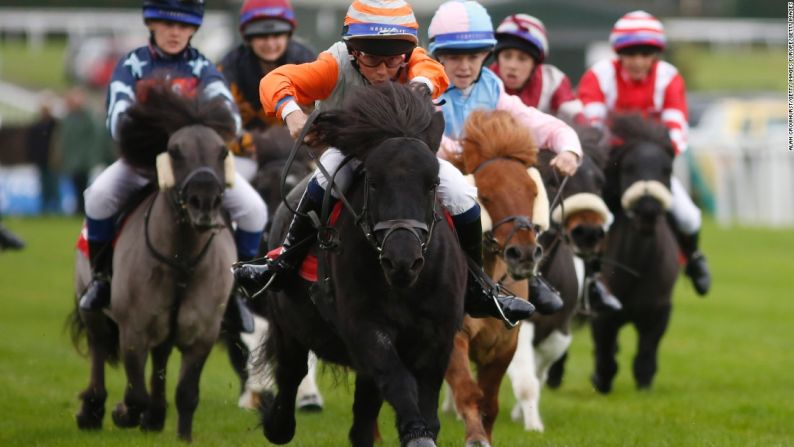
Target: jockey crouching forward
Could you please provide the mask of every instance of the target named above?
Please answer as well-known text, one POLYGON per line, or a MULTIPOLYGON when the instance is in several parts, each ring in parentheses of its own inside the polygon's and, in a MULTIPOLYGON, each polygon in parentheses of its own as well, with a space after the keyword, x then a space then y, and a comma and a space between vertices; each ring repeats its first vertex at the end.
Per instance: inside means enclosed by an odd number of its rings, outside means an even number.
POLYGON ((287 64, 297 64, 314 61, 317 56, 315 51, 292 37, 297 24, 292 6, 288 0, 245 0, 240 9, 239 29, 243 42, 227 54, 217 66, 227 80, 232 94, 239 110, 244 131, 239 139, 232 144, 230 149, 236 156, 235 162, 238 169, 249 180, 256 176, 257 164, 254 158, 256 150, 251 133, 264 130, 273 125, 282 125, 276 116, 268 116, 262 108, 259 96, 259 83, 261 78, 277 67, 287 64))
MULTIPOLYGON (((239 117, 231 95, 222 76, 206 58, 189 44, 191 38, 201 24, 204 10, 204 1, 160 0, 148 0, 143 2, 143 18, 150 31, 150 45, 135 49, 122 58, 115 69, 109 88, 107 100, 107 126, 114 138, 118 138, 119 124, 124 118, 126 109, 136 101, 136 94, 144 90, 151 79, 167 75, 173 87, 186 95, 200 95, 208 99, 218 97, 226 98, 239 128, 239 117)), ((110 303, 110 279, 113 257, 112 241, 115 235, 114 217, 131 196, 149 183, 148 179, 121 159, 104 170, 84 193, 86 208, 89 255, 93 276, 93 280, 80 299, 80 309, 92 311, 99 310, 110 303)), ((237 224, 235 239, 239 258, 246 261, 255 257, 267 217, 266 206, 258 193, 237 173, 233 188, 226 189, 223 198, 223 205, 237 224)))
MULTIPOLYGON (((412 84, 436 98, 447 89, 448 80, 442 67, 417 46, 418 25, 410 6, 402 0, 355 0, 349 8, 344 24, 343 39, 321 54, 316 62, 300 65, 287 65, 274 70, 262 80, 260 88, 261 99, 265 110, 284 119, 293 136, 298 135, 307 119, 299 105, 309 106, 316 101, 319 111, 341 108, 346 95, 356 87, 393 81, 412 84)), ((297 244, 315 234, 316 230, 309 219, 299 216, 307 211, 319 211, 328 179, 318 170, 314 174, 298 205, 299 214, 294 217, 284 241, 284 251, 278 258, 263 265, 246 264, 234 271, 237 281, 250 290, 260 288, 273 278, 294 270, 309 249, 308 244, 297 244)), ((452 215, 464 252, 481 266, 482 252, 482 233, 471 228, 481 229, 479 205, 476 200, 476 189, 467 183, 461 173, 448 162, 440 160, 438 194, 442 204, 452 215)), ((530 317, 535 308, 529 303, 511 296, 500 295, 494 289, 467 293, 465 310, 473 316, 503 318, 511 323, 530 317)), ((344 157, 336 148, 328 148, 319 160, 331 175, 337 170, 344 157)), ((351 184, 354 168, 347 163, 336 176, 336 187, 342 192, 351 184)), ((490 282, 480 267, 475 274, 490 282)))
POLYGON ((518 96, 524 104, 534 107, 545 113, 551 114, 569 123, 585 124, 582 112, 582 105, 575 94, 568 76, 555 66, 544 62, 549 56, 549 45, 545 27, 539 19, 526 14, 515 14, 505 18, 496 30, 495 36, 497 41, 494 51, 496 58, 489 68, 503 80, 507 93, 518 96))
MULTIPOLYGON (((610 35, 610 43, 619 57, 598 62, 584 74, 580 81, 578 94, 584 105, 584 115, 591 125, 602 127, 611 113, 636 113, 661 122, 667 127, 676 155, 687 150, 688 114, 684 80, 673 65, 658 58, 667 45, 662 23, 652 15, 642 11, 634 11, 626 14, 617 21, 610 35)), ((698 294, 705 295, 710 288, 711 278, 705 257, 698 248, 699 233, 701 226, 701 213, 680 182, 675 177, 671 177, 671 188, 673 197, 671 225, 686 259, 685 273, 690 277, 698 294)))
MULTIPOLYGON (((507 111, 529 130, 539 147, 557 152, 557 156, 549 163, 563 175, 568 176, 575 174, 582 152, 578 137, 574 130, 562 121, 535 108, 527 106, 517 97, 506 93, 502 81, 490 70, 482 65, 496 44, 491 19, 485 8, 475 1, 449 1, 441 5, 434 15, 429 28, 430 51, 443 65, 452 85, 442 95, 444 102, 441 107, 445 117, 445 131, 439 156, 445 158, 457 157, 463 151, 458 141, 462 136, 465 123, 471 112, 478 109, 507 111)), ((559 294, 537 274, 530 283, 530 298, 537 303, 562 303, 559 294)))

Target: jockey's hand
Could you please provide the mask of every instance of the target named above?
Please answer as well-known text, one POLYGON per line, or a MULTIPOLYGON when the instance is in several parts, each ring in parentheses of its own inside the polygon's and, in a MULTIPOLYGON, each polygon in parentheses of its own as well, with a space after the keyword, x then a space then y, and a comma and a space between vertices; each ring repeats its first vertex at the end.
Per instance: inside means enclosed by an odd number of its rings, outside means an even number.
POLYGON ((409 88, 415 92, 416 92, 423 96, 430 97, 431 93, 430 89, 426 83, 422 82, 415 82, 413 81, 409 83, 409 88))
POLYGON ((299 137, 302 130, 308 118, 308 116, 301 110, 295 110, 286 116, 285 122, 291 135, 293 139, 297 139, 299 137))
POLYGON ((571 176, 575 174, 578 167, 579 160, 578 157, 575 153, 568 151, 563 151, 550 161, 550 165, 555 168, 556 168, 559 173, 565 176, 571 176))

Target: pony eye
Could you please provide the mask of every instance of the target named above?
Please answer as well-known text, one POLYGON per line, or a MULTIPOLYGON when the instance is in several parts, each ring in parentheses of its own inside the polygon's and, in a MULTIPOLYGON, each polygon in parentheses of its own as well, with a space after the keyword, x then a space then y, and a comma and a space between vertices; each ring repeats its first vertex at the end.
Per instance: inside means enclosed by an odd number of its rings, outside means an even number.
POLYGON ((172 158, 172 159, 176 160, 180 160, 184 159, 184 157, 180 150, 176 147, 168 148, 168 152, 172 158))

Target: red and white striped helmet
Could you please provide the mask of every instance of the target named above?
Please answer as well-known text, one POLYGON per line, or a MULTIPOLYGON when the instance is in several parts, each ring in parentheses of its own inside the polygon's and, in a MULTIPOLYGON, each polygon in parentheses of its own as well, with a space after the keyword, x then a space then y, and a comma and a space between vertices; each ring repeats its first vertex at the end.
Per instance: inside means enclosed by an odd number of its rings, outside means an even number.
MULTIPOLYGON (((538 62, 541 63, 548 57, 549 49, 547 35, 545 27, 541 20, 533 16, 526 14, 515 14, 505 18, 498 27, 496 31, 496 37, 500 44, 506 40, 513 40, 517 38, 536 48, 540 59, 538 62)), ((497 53, 501 45, 497 44, 497 53)))
POLYGON ((616 52, 624 48, 634 46, 653 46, 658 48, 663 51, 666 46, 666 38, 662 23, 654 16, 644 11, 638 10, 627 13, 616 22, 613 28, 609 39, 612 46, 616 52))

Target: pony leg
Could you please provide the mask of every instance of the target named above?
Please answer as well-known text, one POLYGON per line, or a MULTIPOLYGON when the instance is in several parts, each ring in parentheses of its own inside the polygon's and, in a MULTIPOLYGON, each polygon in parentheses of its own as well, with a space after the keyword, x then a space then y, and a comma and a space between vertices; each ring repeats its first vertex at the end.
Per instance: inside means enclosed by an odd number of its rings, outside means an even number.
POLYGON ((307 374, 303 379, 299 386, 297 393, 297 402, 298 410, 309 412, 317 412, 323 410, 323 399, 316 382, 317 357, 314 353, 310 351, 308 361, 308 370, 307 374))
POLYGON ((93 315, 77 316, 86 322, 88 346, 90 353, 90 380, 87 388, 80 393, 81 405, 80 409, 76 416, 78 428, 82 430, 88 430, 101 429, 105 410, 104 406, 106 401, 107 395, 105 384, 105 363, 110 355, 109 350, 117 350, 117 337, 110 326, 112 322, 103 314, 99 316, 93 315))
POLYGON ((539 412, 540 381, 537 376, 535 353, 532 345, 534 336, 534 325, 529 322, 522 322, 518 336, 517 348, 508 369, 508 374, 511 380, 514 395, 518 401, 511 414, 513 420, 519 421, 523 416, 524 428, 527 431, 543 432, 544 428, 539 412))
POLYGON ((440 422, 438 418, 438 409, 439 395, 444 381, 444 377, 448 363, 446 356, 437 356, 435 364, 429 365, 416 373, 418 389, 419 407, 422 414, 427 422, 430 429, 434 434, 434 439, 436 439, 440 430, 440 422))
POLYGON ((239 334, 249 353, 246 369, 247 380, 244 386, 244 390, 238 401, 238 406, 245 409, 258 410, 261 404, 261 397, 266 393, 272 393, 273 379, 269 365, 257 366, 254 354, 259 352, 261 346, 267 336, 269 325, 266 319, 254 314, 254 332, 250 334, 243 333, 239 334))
POLYGON ((353 408, 353 424, 349 432, 349 439, 353 447, 370 447, 374 445, 376 434, 376 427, 379 412, 383 402, 383 399, 375 382, 371 378, 358 374, 356 378, 355 390, 353 408))
POLYGON ((618 334, 623 322, 611 314, 605 314, 594 318, 591 322, 591 333, 595 348, 594 350, 595 360, 595 371, 591 377, 591 381, 596 390, 602 394, 606 394, 610 392, 612 388, 612 382, 618 370, 618 365, 615 358, 618 351, 618 344, 617 340, 618 334))
POLYGON ((143 336, 139 337, 129 332, 122 333, 121 344, 121 350, 127 381, 127 385, 123 403, 118 404, 112 413, 114 424, 120 428, 129 428, 139 426, 141 413, 149 407, 150 399, 146 389, 145 378, 145 369, 148 352, 140 343, 136 344, 130 340, 142 340, 143 336))
POLYGON ((466 430, 465 437, 467 445, 488 445, 488 436, 483 426, 479 404, 483 397, 483 393, 472 377, 470 369, 469 352, 469 339, 461 333, 456 333, 454 340, 454 347, 451 354, 445 377, 451 391, 457 411, 463 420, 466 430))
POLYGON ((228 357, 231 365, 240 382, 240 395, 245 394, 247 381, 249 376, 247 368, 250 352, 247 346, 243 341, 239 332, 231 332, 225 331, 220 335, 226 348, 228 357))
POLYGON ((401 444, 408 447, 419 446, 426 447, 435 446, 433 434, 419 409, 417 383, 413 376, 403 363, 390 338, 383 330, 365 322, 358 321, 353 331, 342 338, 355 341, 347 346, 354 364, 361 373, 372 377, 385 400, 395 409, 397 426, 401 444), (360 342, 362 340, 378 340, 375 346, 360 342))
POLYGON ((152 368, 150 380, 150 385, 151 395, 149 407, 142 413, 141 428, 144 431, 162 431, 164 425, 166 414, 166 371, 167 363, 173 347, 169 341, 154 348, 151 355, 152 359, 152 368))
POLYGON ((213 344, 197 343, 183 351, 179 378, 176 390, 176 405, 178 413, 178 438, 188 442, 192 441, 192 427, 194 414, 199 402, 199 381, 202 370, 213 344))
POLYGON ((549 388, 554 389, 558 389, 561 385, 565 370, 565 365, 567 361, 568 355, 567 351, 562 354, 560 358, 551 365, 547 373, 547 378, 546 383, 549 388))
POLYGON ((279 331, 277 335, 272 333, 270 337, 276 337, 279 341, 276 348, 275 358, 276 366, 274 372, 274 376, 278 392, 274 398, 272 394, 263 395, 260 409, 264 435, 273 444, 286 444, 294 437, 296 425, 295 416, 295 405, 298 386, 307 372, 307 364, 308 350, 296 342, 290 342, 285 334, 275 324, 272 330, 279 331))
POLYGON ((483 427, 488 435, 488 439, 492 442, 492 434, 495 421, 499 411, 499 391, 500 385, 513 356, 513 352, 507 351, 500 358, 496 358, 488 364, 482 365, 478 368, 478 384, 483 394, 480 407, 483 427))
POLYGON ((572 334, 565 334, 558 330, 553 330, 535 349, 535 355, 537 376, 542 384, 546 382, 551 367, 559 360, 565 356, 572 340, 572 334))
POLYGON ((657 369, 657 356, 659 343, 667 328, 669 321, 671 310, 671 306, 666 306, 662 309, 656 309, 640 321, 634 321, 638 331, 638 342, 637 353, 633 362, 633 372, 637 388, 643 390, 650 389, 657 369))

